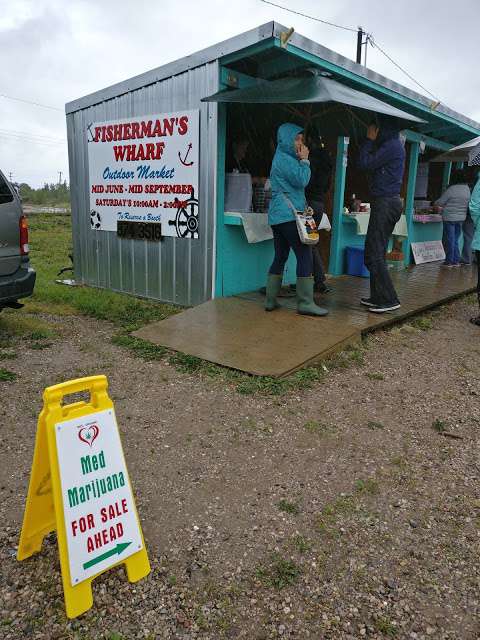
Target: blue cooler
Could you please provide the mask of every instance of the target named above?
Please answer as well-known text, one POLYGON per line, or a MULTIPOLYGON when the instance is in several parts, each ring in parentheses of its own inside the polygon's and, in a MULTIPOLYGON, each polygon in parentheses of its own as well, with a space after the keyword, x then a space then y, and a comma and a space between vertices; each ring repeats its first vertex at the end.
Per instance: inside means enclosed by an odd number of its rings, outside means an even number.
POLYGON ((364 249, 359 247, 346 247, 347 274, 352 276, 369 277, 371 272, 367 269, 364 264, 364 249))

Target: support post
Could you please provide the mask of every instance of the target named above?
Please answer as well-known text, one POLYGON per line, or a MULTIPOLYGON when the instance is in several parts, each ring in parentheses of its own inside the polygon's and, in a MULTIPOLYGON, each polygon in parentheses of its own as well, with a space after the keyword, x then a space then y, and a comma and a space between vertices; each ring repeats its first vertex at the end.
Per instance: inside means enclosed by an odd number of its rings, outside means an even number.
POLYGON ((224 224, 225 169, 226 147, 226 104, 218 103, 217 108, 217 159, 216 182, 216 226, 215 277, 214 298, 223 297, 223 278, 225 234, 224 224))
POLYGON ((414 227, 413 223, 414 203, 416 180, 418 166, 419 150, 419 141, 411 142, 409 158, 409 167, 407 185, 407 190, 405 202, 405 213, 407 224, 408 236, 404 243, 404 261, 406 267, 410 264, 410 248, 413 235, 413 231, 414 227))
POLYGON ((344 203, 344 199, 346 172, 348 161, 348 153, 349 137, 340 136, 337 140, 337 148, 333 204, 332 219, 332 234, 330 250, 329 271, 332 275, 341 275, 343 271, 342 222, 344 203))
POLYGON ((452 166, 452 162, 445 162, 444 164, 442 180, 442 193, 445 191, 449 184, 450 180, 452 166))

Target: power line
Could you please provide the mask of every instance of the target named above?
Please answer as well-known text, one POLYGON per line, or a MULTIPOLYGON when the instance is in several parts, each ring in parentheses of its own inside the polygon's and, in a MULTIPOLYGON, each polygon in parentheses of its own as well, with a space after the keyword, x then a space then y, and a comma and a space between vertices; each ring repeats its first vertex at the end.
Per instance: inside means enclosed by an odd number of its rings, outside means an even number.
POLYGON ((17 136, 32 138, 36 138, 53 142, 63 143, 67 142, 65 138, 58 138, 53 136, 47 135, 38 134, 29 132, 15 130, 11 130, 0 128, 0 132, 7 134, 11 134, 17 136))
POLYGON ((263 2, 270 5, 300 16, 322 23, 330 26, 348 31, 357 33, 357 29, 348 27, 324 20, 302 13, 280 5, 269 1, 270 0, 260 0, 263 2))
POLYGON ((59 108, 32 101, 27 100, 15 97, 9 96, 5 94, 0 94, 0 97, 6 99, 16 101, 35 106, 47 109, 58 111, 64 113, 64 110, 59 108))
POLYGON ((31 144, 36 144, 45 146, 53 148, 59 148, 62 146, 64 146, 63 143, 53 142, 46 140, 37 139, 18 136, 10 134, 5 134, 0 131, 0 138, 10 142, 26 143, 31 144))
POLYGON ((424 86, 420 83, 410 74, 403 68, 390 56, 380 47, 371 35, 368 40, 373 47, 377 49, 396 67, 405 74, 408 78, 437 101, 440 102, 440 99, 432 93, 424 86))
MULTIPOLYGON (((375 48, 379 50, 391 63, 403 73, 413 82, 433 98, 436 102, 441 103, 440 99, 431 92, 423 85, 420 83, 402 67, 376 43, 371 33, 364 32, 367 37, 366 41, 368 46, 368 41, 375 48)), ((352 32, 358 33, 359 30, 341 25, 314 17, 291 9, 269 1, 270 0, 259 0, 262 2, 281 9, 291 13, 297 15, 337 28, 352 32)), ((366 52, 365 54, 365 60, 366 58, 366 52)))

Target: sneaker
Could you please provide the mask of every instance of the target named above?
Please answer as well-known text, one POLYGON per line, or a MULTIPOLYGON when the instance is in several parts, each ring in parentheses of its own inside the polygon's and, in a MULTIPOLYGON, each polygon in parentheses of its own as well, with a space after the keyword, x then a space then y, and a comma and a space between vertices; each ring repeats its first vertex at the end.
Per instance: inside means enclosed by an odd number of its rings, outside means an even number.
POLYGON ((361 298, 360 301, 361 304, 368 307, 373 307, 377 306, 375 302, 370 298, 361 298))
POLYGON ((378 305, 374 305, 370 306, 368 310, 371 312, 380 314, 381 313, 392 311, 400 308, 401 306, 399 302, 395 303, 393 303, 378 305))
POLYGON ((449 262, 445 262, 447 261, 443 262, 441 266, 444 267, 449 268, 453 267, 453 264, 449 262))
POLYGON ((463 266, 471 266, 472 263, 471 262, 463 261, 465 260, 460 260, 460 265, 463 266))
POLYGON ((318 293, 325 294, 331 293, 333 290, 331 287, 326 284, 322 283, 314 286, 314 291, 318 293))
POLYGON ((460 262, 456 262, 458 263, 454 263, 450 266, 457 267, 461 267, 461 266, 460 262))

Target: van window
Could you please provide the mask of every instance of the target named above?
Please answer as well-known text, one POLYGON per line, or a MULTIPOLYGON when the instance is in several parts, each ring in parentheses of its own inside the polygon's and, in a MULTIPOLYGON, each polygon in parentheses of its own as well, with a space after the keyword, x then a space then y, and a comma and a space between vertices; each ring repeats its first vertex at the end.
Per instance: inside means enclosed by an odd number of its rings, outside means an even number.
POLYGON ((7 182, 0 173, 0 204, 8 203, 13 201, 13 195, 9 187, 7 182))

